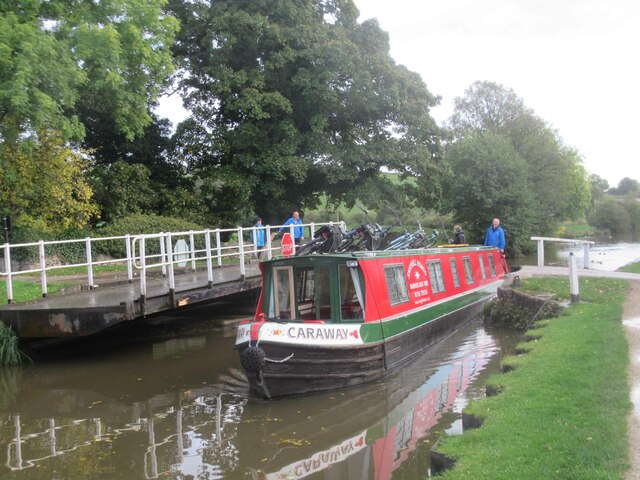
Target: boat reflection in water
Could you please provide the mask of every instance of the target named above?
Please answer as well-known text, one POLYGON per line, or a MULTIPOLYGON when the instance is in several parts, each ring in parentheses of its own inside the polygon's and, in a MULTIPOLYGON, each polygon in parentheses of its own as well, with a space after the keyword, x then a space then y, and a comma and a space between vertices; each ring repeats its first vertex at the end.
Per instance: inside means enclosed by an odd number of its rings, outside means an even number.
POLYGON ((326 405, 308 416, 300 415, 304 397, 292 402, 275 402, 252 412, 255 417, 243 423, 239 435, 240 440, 247 436, 260 437, 263 442, 258 449, 240 449, 243 462, 252 465, 252 477, 273 480, 312 478, 368 478, 385 479, 392 478, 398 469, 408 470, 410 478, 424 478, 429 472, 429 449, 445 430, 451 434, 462 433, 462 411, 469 399, 483 395, 482 385, 470 386, 491 361, 498 363, 496 341, 475 323, 475 327, 465 328, 438 345, 399 373, 389 377, 382 382, 338 393, 323 395, 319 403, 326 405), (298 412, 298 420, 292 420, 298 412))
POLYGON ((247 381, 229 373, 241 371, 223 355, 235 356, 228 339, 186 340, 177 346, 185 358, 181 363, 168 351, 177 348, 173 340, 153 349, 146 359, 128 357, 91 365, 35 366, 37 375, 27 370, 15 382, 16 390, 4 400, 0 413, 0 479, 64 478, 69 479, 102 478, 237 479, 359 478, 422 478, 429 473, 429 448, 444 432, 457 433, 462 430, 461 413, 470 398, 483 395, 481 376, 497 370, 499 356, 498 337, 487 334, 478 321, 470 323, 397 372, 376 383, 332 392, 267 401, 249 397, 247 381), (202 380, 206 372, 211 372, 211 347, 222 348, 219 375, 225 382, 213 384, 202 380), (127 374, 132 364, 147 366, 143 376, 140 367, 127 374))

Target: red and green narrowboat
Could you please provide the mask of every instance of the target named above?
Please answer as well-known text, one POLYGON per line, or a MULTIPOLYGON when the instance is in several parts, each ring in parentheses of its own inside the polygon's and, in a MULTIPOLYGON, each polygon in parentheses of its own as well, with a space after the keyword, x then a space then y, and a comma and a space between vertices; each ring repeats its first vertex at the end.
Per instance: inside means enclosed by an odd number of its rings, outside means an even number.
POLYGON ((495 295, 506 274, 506 265, 498 249, 492 247, 468 246, 459 248, 447 247, 398 251, 368 251, 345 254, 325 254, 274 258, 260 264, 263 280, 255 318, 239 323, 235 345, 252 389, 260 396, 268 398, 342 388, 375 381, 397 368, 461 326, 480 312, 484 303, 495 295))

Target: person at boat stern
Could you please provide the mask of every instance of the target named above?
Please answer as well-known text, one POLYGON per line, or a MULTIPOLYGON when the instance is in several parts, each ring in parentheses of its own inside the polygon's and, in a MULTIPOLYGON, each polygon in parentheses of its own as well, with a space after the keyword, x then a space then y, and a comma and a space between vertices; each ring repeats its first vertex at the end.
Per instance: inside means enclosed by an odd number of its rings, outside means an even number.
POLYGON ((282 233, 286 226, 293 224, 294 226, 294 241, 297 246, 304 241, 304 228, 301 221, 299 211, 295 210, 290 218, 285 221, 283 225, 278 231, 282 233))
POLYGON ((504 254, 506 244, 504 231, 500 225, 500 221, 498 218, 494 218, 491 225, 488 230, 485 237, 484 246, 494 246, 500 249, 500 253, 504 254))
POLYGON ((454 237, 451 243, 454 244, 463 245, 461 244, 466 244, 466 238, 463 230, 461 226, 459 225, 455 225, 454 228, 454 237))

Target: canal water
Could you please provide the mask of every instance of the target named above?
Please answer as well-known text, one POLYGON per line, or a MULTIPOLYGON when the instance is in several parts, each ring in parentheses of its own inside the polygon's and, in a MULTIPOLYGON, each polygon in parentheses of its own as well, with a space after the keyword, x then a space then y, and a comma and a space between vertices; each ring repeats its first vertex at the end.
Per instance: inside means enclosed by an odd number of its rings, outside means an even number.
POLYGON ((421 478, 429 473, 429 449, 444 434, 462 433, 462 410, 471 398, 483 396, 486 376, 498 371, 501 357, 512 352, 519 338, 513 332, 487 330, 477 318, 400 371, 374 384, 319 394, 268 401, 250 396, 234 347, 234 330, 218 328, 219 320, 250 316, 254 306, 250 303, 197 311, 187 318, 159 318, 135 329, 120 329, 89 343, 57 347, 36 354, 35 362, 21 367, 0 369, 0 479, 8 479, 236 479, 421 478))
MULTIPOLYGON (((266 401, 250 396, 234 347, 235 333, 232 328, 220 328, 221 321, 247 318, 252 314, 256 298, 247 298, 231 303, 191 311, 178 317, 159 317, 135 326, 127 325, 91 340, 31 351, 34 361, 17 368, 0 368, 0 480, 74 479, 340 479, 345 478, 374 479, 423 478, 430 472, 430 448, 444 433, 455 435, 463 432, 462 411, 471 399, 483 396, 486 377, 499 371, 500 359, 513 352, 520 337, 515 332, 486 329, 478 318, 394 374, 374 384, 320 394, 266 401)), ((619 244, 591 250, 591 268, 612 270, 640 258, 640 244, 619 244)), ((561 265, 573 248, 579 257, 583 247, 548 247, 545 263, 561 265)), ((514 262, 523 265, 536 263, 536 256, 514 262)))

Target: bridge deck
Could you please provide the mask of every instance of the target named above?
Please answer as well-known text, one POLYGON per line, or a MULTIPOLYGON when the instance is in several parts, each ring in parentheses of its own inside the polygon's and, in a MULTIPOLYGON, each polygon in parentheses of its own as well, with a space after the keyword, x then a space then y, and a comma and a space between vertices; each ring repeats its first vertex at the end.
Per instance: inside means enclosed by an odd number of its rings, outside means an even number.
POLYGON ((143 317, 153 314, 172 311, 190 305, 201 304, 223 298, 227 296, 258 289, 261 282, 260 272, 257 264, 249 264, 245 266, 246 277, 242 280, 239 265, 214 269, 213 274, 213 283, 209 284, 206 270, 191 271, 175 275, 175 290, 171 293, 168 279, 164 277, 147 278, 146 297, 142 300, 139 280, 132 283, 125 282, 103 283, 109 279, 104 278, 98 279, 103 284, 95 289, 51 296, 36 301, 0 306, 0 320, 12 327, 20 338, 68 337, 90 335, 121 322, 143 317))

